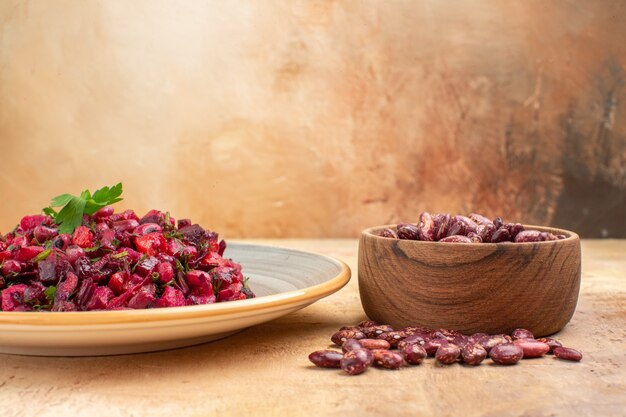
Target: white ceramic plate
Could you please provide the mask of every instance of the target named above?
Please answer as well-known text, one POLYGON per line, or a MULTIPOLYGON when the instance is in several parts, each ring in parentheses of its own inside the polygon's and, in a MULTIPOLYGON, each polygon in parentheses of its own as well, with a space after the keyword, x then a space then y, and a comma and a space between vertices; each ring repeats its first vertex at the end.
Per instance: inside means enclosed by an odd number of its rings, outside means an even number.
POLYGON ((350 280, 350 270, 345 263, 327 256, 306 252, 267 246, 229 243, 226 255, 242 265, 244 275, 250 277, 250 286, 258 297, 253 299, 194 306, 140 310, 81 312, 0 312, 0 352, 27 355, 62 356, 86 356, 134 353, 161 350, 197 344, 225 337, 245 328, 271 320, 295 311, 337 291, 350 280))

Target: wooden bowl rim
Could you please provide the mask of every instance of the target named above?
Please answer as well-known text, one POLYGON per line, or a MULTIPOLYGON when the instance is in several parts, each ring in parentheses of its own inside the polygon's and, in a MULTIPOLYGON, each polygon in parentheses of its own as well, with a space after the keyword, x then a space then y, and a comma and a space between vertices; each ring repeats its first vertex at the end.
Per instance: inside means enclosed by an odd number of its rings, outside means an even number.
POLYGON ((563 234, 567 238, 558 240, 534 242, 505 242, 491 243, 457 244, 448 242, 428 241, 402 239, 390 238, 381 236, 377 233, 386 228, 395 228, 398 224, 389 224, 370 227, 360 233, 364 236, 392 241, 413 242, 414 244, 431 245, 442 245, 452 247, 500 247, 509 246, 513 243, 515 247, 520 247, 540 244, 541 245, 546 245, 562 243, 573 241, 577 241, 580 239, 577 233, 569 230, 546 226, 529 225, 523 224, 525 230, 537 230, 546 232, 550 232, 554 234, 563 234))

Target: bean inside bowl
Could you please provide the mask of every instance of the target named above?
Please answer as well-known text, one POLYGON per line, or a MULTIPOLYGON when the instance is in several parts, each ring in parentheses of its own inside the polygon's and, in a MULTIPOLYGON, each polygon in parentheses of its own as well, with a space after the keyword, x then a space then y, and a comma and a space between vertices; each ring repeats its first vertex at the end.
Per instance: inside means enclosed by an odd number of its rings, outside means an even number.
POLYGON ((539 337, 552 334, 562 329, 570 320, 575 310, 580 286, 581 270, 580 240, 575 232, 549 227, 524 225, 524 229, 532 229, 565 236, 561 239, 541 242, 453 244, 441 242, 397 239, 379 236, 382 231, 398 225, 384 225, 363 230, 360 240, 358 278, 362 305, 367 315, 373 320, 395 326, 418 325, 434 328, 451 328, 466 332, 509 333, 516 328, 527 328, 539 337))

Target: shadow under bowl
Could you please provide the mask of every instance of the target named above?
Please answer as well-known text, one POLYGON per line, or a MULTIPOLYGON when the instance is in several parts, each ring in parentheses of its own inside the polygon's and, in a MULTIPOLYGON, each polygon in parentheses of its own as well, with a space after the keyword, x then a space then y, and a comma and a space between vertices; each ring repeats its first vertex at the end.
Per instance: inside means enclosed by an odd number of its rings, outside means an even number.
POLYGON ((379 237, 380 230, 394 225, 371 227, 362 232, 359 245, 358 278, 361 301, 366 314, 370 319, 396 327, 413 326, 453 329, 467 333, 484 332, 492 334, 508 333, 517 328, 524 328, 533 332, 537 338, 558 332, 569 322, 576 308, 581 278, 581 253, 579 236, 573 232, 555 228, 525 225, 525 228, 566 235, 565 239, 552 241, 525 243, 485 243, 463 244, 405 240, 379 237))

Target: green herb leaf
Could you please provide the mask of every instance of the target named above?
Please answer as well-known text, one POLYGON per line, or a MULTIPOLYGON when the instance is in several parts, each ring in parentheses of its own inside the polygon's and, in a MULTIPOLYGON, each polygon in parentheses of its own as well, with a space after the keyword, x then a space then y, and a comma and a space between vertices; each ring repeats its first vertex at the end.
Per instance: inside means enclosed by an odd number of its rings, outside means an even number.
POLYGON ((33 258, 32 262, 38 262, 46 259, 51 253, 51 249, 46 249, 33 258))
POLYGON ((82 224, 83 214, 92 215, 101 208, 122 200, 120 196, 123 190, 122 182, 112 187, 104 187, 95 191, 92 196, 89 190, 84 190, 78 197, 68 194, 63 194, 52 199, 50 207, 43 208, 43 212, 52 217, 59 226, 59 232, 71 234, 78 227, 82 224), (63 207, 58 213, 51 207, 63 207))
POLYGON ((71 201, 74 196, 73 196, 69 194, 63 194, 61 195, 53 198, 51 202, 51 207, 60 207, 64 206, 71 201))
POLYGON ((54 302, 54 298, 56 293, 56 286, 49 286, 44 292, 44 294, 49 303, 50 304, 52 304, 54 302))
POLYGON ((73 197, 61 210, 56 217, 55 221, 59 226, 59 232, 71 234, 78 227, 82 224, 82 217, 85 207, 86 201, 78 197, 73 197))

